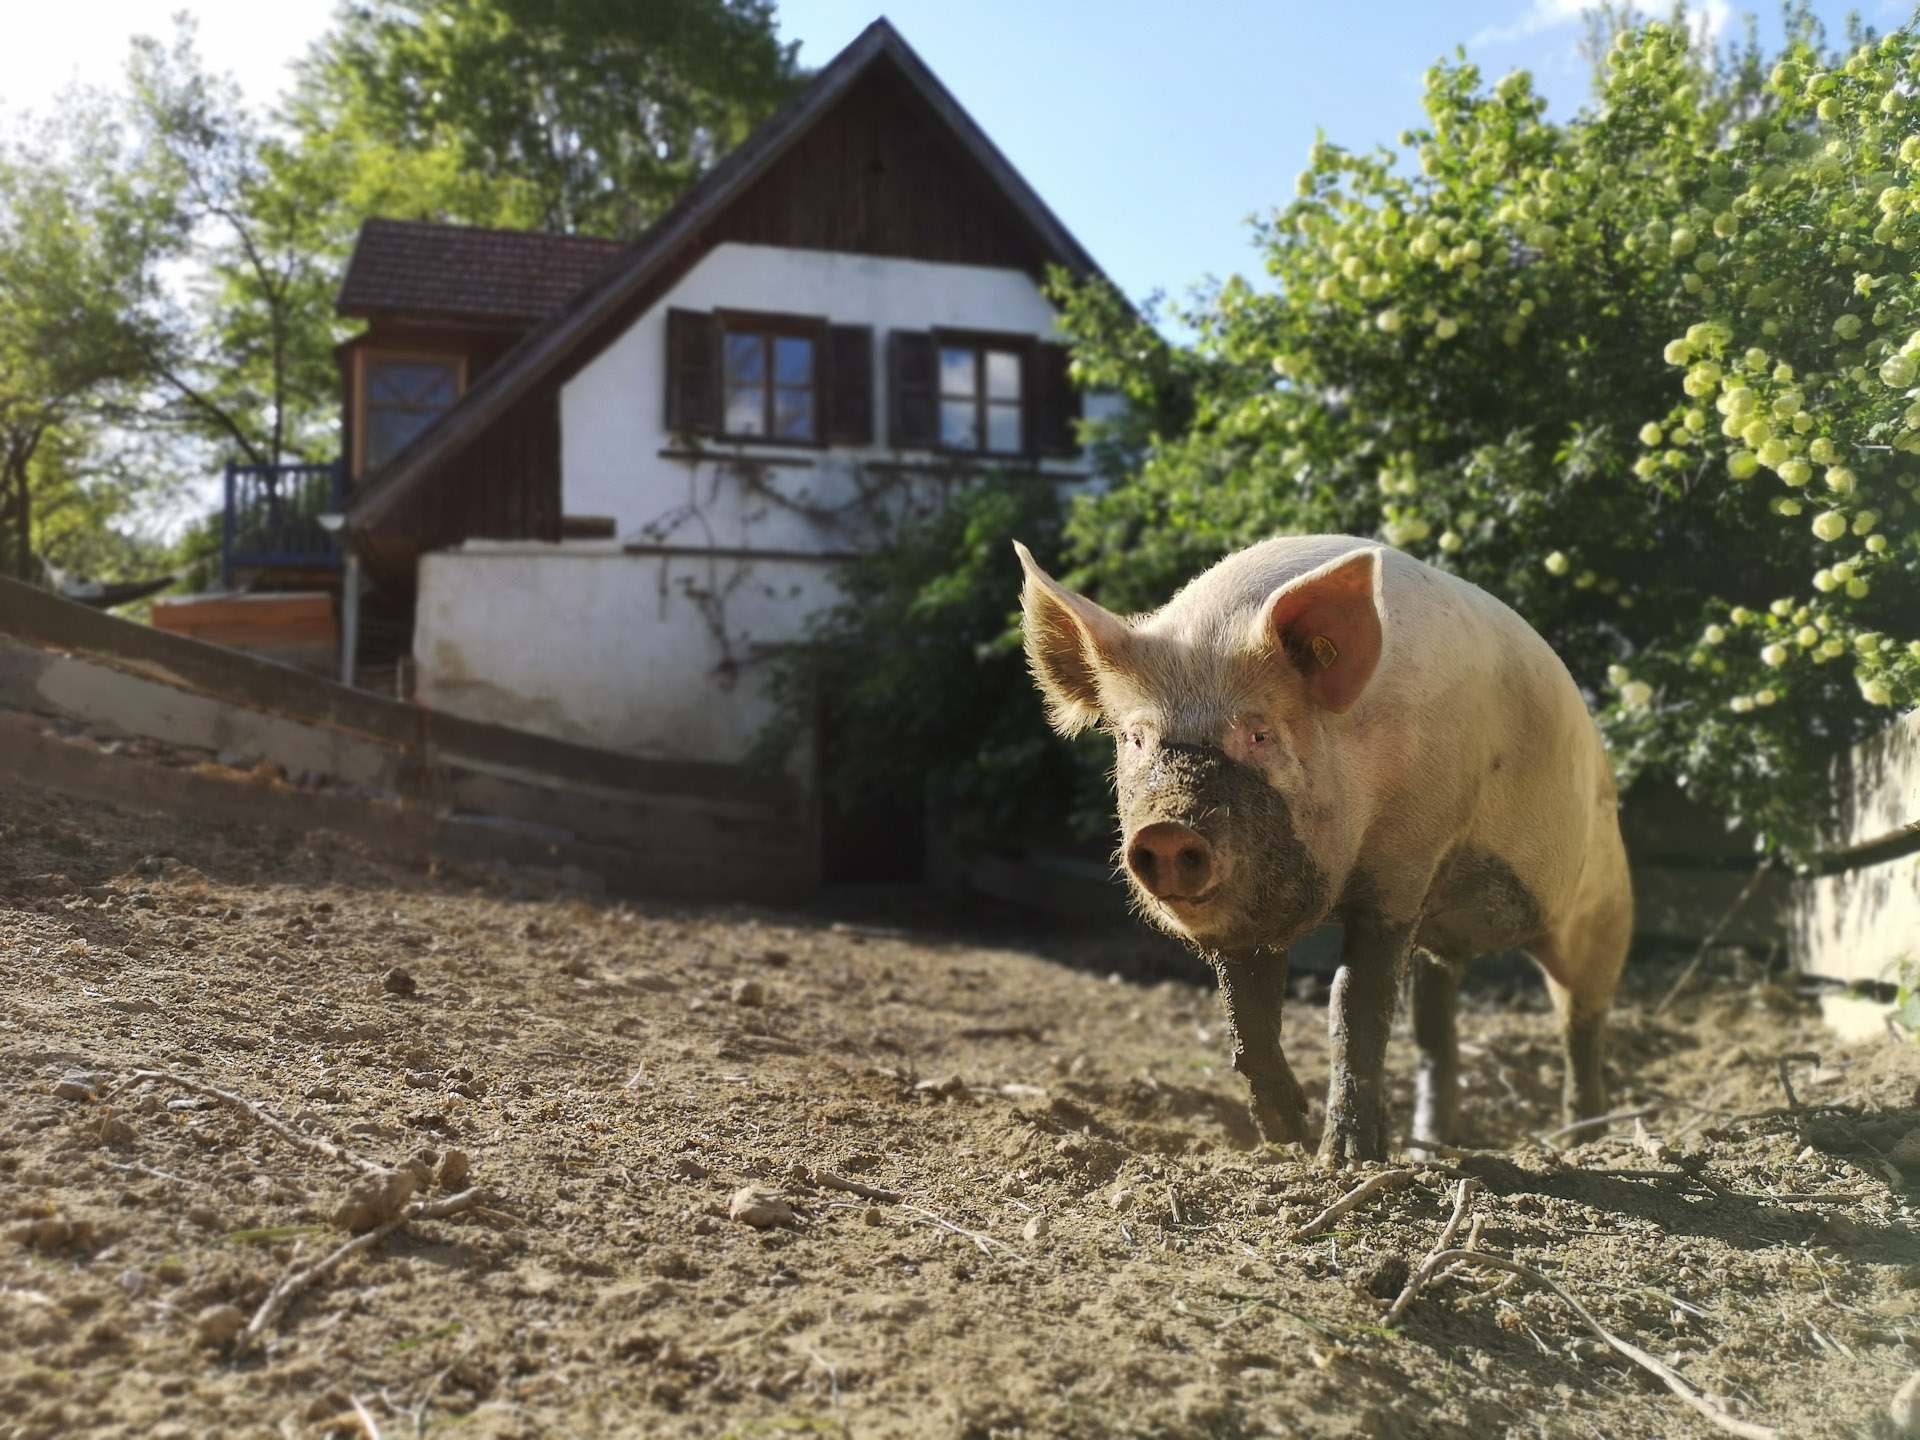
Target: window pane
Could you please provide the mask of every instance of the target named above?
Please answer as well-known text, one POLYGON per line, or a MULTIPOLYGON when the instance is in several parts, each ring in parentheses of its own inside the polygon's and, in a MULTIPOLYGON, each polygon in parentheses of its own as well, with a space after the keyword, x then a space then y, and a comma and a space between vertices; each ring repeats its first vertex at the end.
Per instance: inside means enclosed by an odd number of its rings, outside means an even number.
POLYGON ((747 334, 727 334, 725 344, 725 364, 726 378, 729 384, 763 382, 765 378, 765 337, 759 333, 747 334))
POLYGON ((1021 412, 1018 405, 992 404, 987 407, 988 432, 985 449, 1000 453, 1013 453, 1022 449, 1021 412))
POLYGON ((778 385, 807 386, 812 384, 814 342, 808 337, 780 336, 775 338, 775 378, 778 385))
POLYGON ((947 400, 941 402, 941 423, 940 439, 943 446, 959 449, 979 449, 980 445, 977 429, 977 410, 973 400, 947 400))
POLYGON ((765 386, 741 386, 729 385, 727 389, 724 422, 724 433, 739 435, 759 435, 764 433, 766 394, 765 386))
POLYGON ((396 454, 411 440, 426 429, 439 415, 437 410, 384 407, 370 407, 367 413, 364 452, 365 464, 370 468, 379 466, 396 454))
POLYGON ((374 361, 370 364, 368 374, 368 399, 371 404, 393 403, 443 408, 450 407, 455 398, 455 365, 445 362, 374 361))
POLYGON ((940 353, 940 388, 943 395, 956 396, 973 396, 976 392, 975 353, 972 349, 943 347, 940 353))
POLYGON ((1020 397, 1020 360, 1016 354, 1002 351, 988 351, 986 357, 987 396, 991 399, 1017 401, 1020 397))
POLYGON ((779 388, 775 392, 774 436, 785 439, 808 440, 814 438, 813 407, 813 391, 806 389, 779 388))

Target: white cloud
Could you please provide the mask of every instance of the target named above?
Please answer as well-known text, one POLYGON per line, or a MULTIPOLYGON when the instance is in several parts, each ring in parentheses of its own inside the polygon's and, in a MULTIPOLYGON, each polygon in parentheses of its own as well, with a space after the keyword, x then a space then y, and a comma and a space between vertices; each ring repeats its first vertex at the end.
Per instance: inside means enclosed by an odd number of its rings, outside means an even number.
MULTIPOLYGON (((1591 0, 1531 0, 1528 9, 1511 24, 1485 28, 1471 39, 1468 49, 1491 48, 1512 44, 1544 32, 1580 22, 1591 6, 1591 0)), ((1690 0, 1687 9, 1688 24, 1697 41, 1716 42, 1725 35, 1734 15, 1731 0, 1690 0)), ((1665 6, 1653 11, 1639 10, 1644 18, 1665 17, 1665 6)))

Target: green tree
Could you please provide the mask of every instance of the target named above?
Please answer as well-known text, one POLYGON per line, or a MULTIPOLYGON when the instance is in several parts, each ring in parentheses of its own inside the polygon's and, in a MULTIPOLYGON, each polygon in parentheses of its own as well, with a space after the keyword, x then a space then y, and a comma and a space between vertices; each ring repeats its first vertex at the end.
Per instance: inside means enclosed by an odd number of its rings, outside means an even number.
POLYGON ((49 532, 76 547, 73 517, 82 515, 96 528, 130 512, 146 482, 99 460, 101 431, 130 421, 139 411, 139 387, 150 375, 150 357, 165 340, 162 266, 179 251, 180 233, 168 196, 114 126, 111 107, 97 96, 70 95, 58 122, 21 134, 0 150, 0 564, 22 579, 37 579, 49 532))
POLYGON ((335 27, 315 50, 289 112, 311 156, 351 146, 369 168, 370 189, 399 203, 385 213, 614 236, 636 235, 799 86, 794 47, 777 42, 771 0, 370 0, 344 6, 335 27))
POLYGON ((1001 842, 1062 829, 1105 830, 1110 797, 1091 751, 1074 754, 1040 723, 1018 637, 1008 629, 1008 608, 1021 583, 1012 539, 1024 539, 1044 565, 1057 558, 1064 511, 1051 484, 1014 474, 992 476, 956 492, 938 512, 903 526, 887 545, 841 568, 842 601, 812 621, 806 643, 788 650, 774 671, 771 688, 779 712, 758 746, 761 764, 784 765, 798 736, 823 732, 831 739, 830 781, 839 802, 920 795, 952 823, 960 843, 1001 842))
POLYGON ((1231 280, 1189 318, 1199 340, 1184 361, 1097 291, 1069 297, 1083 380, 1158 397, 1169 374, 1190 386, 1182 425, 1149 435, 1130 474, 1071 520, 1072 578, 1120 609, 1153 605, 1219 554, 1277 532, 1334 531, 1381 538, 1501 595, 1544 632, 1595 702, 1624 778, 1652 770, 1778 838, 1804 838, 1827 754, 1885 719, 1875 706, 1915 697, 1914 657, 1888 637, 1919 634, 1907 471, 1885 447, 1920 443, 1920 407, 1905 399, 1920 338, 1906 342, 1910 203, 1899 180, 1920 150, 1909 94, 1910 37, 1862 46, 1840 71, 1827 68, 1804 17, 1772 79, 1751 53, 1715 69, 1670 25, 1626 31, 1603 55, 1604 84, 1587 113, 1556 125, 1524 73, 1488 86, 1464 60, 1428 73, 1428 128, 1402 137, 1420 166, 1316 143, 1296 200, 1257 228, 1272 287, 1231 280), (1769 466, 1791 493, 1766 495, 1751 477, 1769 466))
POLYGON ((232 79, 209 75, 196 53, 194 25, 183 17, 170 43, 136 38, 128 69, 127 115, 158 193, 165 195, 195 263, 190 283, 149 352, 155 408, 146 418, 257 464, 329 458, 337 446, 338 404, 331 301, 338 285, 335 203, 305 172, 280 163, 288 147, 247 109, 232 79))

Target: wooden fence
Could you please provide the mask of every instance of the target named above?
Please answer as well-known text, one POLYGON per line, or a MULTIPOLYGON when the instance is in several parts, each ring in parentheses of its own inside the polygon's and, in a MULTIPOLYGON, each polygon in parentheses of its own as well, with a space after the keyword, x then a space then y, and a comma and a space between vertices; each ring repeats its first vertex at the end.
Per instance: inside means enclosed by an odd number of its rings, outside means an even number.
POLYGON ((339 829, 413 851, 583 869, 619 893, 773 901, 799 899, 818 887, 817 824, 811 799, 798 784, 720 764, 650 760, 455 717, 350 688, 270 660, 113 618, 13 581, 0 578, 0 712, 0 775, 151 808, 191 805, 237 819, 339 829), (238 765, 174 769, 113 754, 112 739, 125 737, 231 757, 238 765), (241 765, 275 767, 323 793, 237 784, 216 776, 241 765), (63 742, 62 734, 108 740, 107 745, 63 742))

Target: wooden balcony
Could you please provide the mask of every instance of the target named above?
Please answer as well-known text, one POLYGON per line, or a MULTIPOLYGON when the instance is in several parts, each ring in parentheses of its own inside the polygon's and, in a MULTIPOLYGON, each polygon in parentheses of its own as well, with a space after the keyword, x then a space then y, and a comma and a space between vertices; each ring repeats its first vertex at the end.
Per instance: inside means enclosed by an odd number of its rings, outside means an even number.
POLYGON ((222 585, 233 588, 237 572, 307 572, 338 569, 343 561, 336 539, 321 525, 321 516, 340 513, 343 502, 343 472, 339 462, 316 464, 258 465, 228 464, 225 470, 222 558, 222 585))

